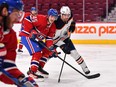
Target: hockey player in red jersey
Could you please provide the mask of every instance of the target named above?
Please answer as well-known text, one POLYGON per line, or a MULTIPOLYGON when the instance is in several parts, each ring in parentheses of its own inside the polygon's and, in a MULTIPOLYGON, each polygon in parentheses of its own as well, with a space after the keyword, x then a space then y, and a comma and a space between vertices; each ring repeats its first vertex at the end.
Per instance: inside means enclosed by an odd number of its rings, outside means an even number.
MULTIPOLYGON (((34 15, 38 14, 37 13, 37 11, 35 7, 31 7, 31 8, 30 12, 28 12, 20 11, 20 19, 19 21, 22 25, 24 18, 25 18, 31 14, 34 15)), ((18 48, 18 52, 23 52, 22 47, 23 49, 23 44, 21 42, 21 40, 20 40, 18 48)), ((21 31, 20 30, 19 35, 20 37, 20 33, 22 31, 23 27, 21 26, 21 31)))
MULTIPOLYGON (((24 19, 25 18, 31 14, 32 13, 28 12, 20 11, 19 15, 20 13, 19 22, 20 23, 22 24, 24 19)), ((21 42, 21 40, 20 40, 18 48, 18 52, 23 52, 22 48, 23 50, 23 44, 21 42)), ((20 37, 20 33, 22 30, 22 26, 24 25, 21 25, 21 29, 19 33, 19 37, 20 37)), ((33 8, 33 7, 32 6, 32 8, 33 8)), ((32 9, 31 10, 32 12, 32 9)))
MULTIPOLYGON (((43 68, 41 71, 40 67, 41 68, 39 65, 39 61, 42 56, 42 54, 43 50, 47 50, 43 48, 39 42, 43 42, 41 41, 45 40, 45 43, 44 43, 47 47, 51 48, 49 47, 52 47, 53 43, 52 37, 53 39, 56 29, 56 25, 55 27, 54 21, 57 19, 58 15, 57 11, 55 9, 51 9, 48 11, 48 15, 31 15, 25 18, 24 21, 23 28, 24 28, 21 33, 21 39, 22 43, 27 49, 32 57, 30 69, 29 68, 28 75, 29 75, 35 78, 38 78, 43 81, 44 79, 44 77, 40 75, 39 76, 39 72, 44 72, 43 68)), ((46 51, 48 54, 52 52, 46 51)))
POLYGON ((10 74, 10 75, 19 80, 20 83, 21 81, 21 83, 26 85, 26 87, 38 87, 38 86, 34 80, 32 79, 34 78, 29 77, 25 77, 25 76, 17 67, 15 63, 16 59, 16 53, 17 43, 17 39, 16 34, 12 28, 12 26, 14 22, 14 20, 16 21, 18 17, 17 18, 20 9, 21 11, 23 7, 23 2, 20 0, 0 0, 0 81, 5 83, 8 84, 14 84, 15 86, 15 82, 12 81, 10 77, 9 79, 6 75, 5 77, 5 74, 1 71, 4 70, 10 74), (9 15, 8 13, 9 11, 9 15))
MULTIPOLYGON (((60 47, 64 53, 69 54, 70 54, 81 67, 85 74, 89 74, 90 72, 90 71, 87 66, 84 60, 77 51, 75 47, 70 38, 70 36, 68 36, 68 32, 72 33, 73 31, 74 33, 75 27, 75 22, 74 22, 72 14, 70 8, 68 6, 65 6, 61 7, 60 11, 61 15, 59 15, 57 20, 55 21, 56 27, 57 31, 56 29, 55 37, 53 38, 54 42, 54 46, 57 48, 58 47, 60 47)), ((48 58, 44 57, 40 59, 40 63, 41 67, 44 67, 45 63, 47 62, 48 58)))

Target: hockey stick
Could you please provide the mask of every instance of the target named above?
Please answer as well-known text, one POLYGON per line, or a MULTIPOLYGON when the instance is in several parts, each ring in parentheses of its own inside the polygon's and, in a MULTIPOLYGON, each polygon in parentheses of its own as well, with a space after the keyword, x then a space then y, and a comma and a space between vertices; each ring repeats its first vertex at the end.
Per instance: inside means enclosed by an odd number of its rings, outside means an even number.
MULTIPOLYGON (((57 57, 69 66, 79 73, 83 76, 87 78, 87 79, 91 79, 96 78, 100 76, 100 73, 98 73, 90 75, 86 75, 84 74, 74 67, 67 62, 62 59, 61 57, 57 56, 57 57)), ((40 44, 48 50, 51 51, 48 47, 46 47, 43 43, 39 41, 40 44)))
POLYGON ((57 56, 59 59, 63 61, 69 66, 79 73, 83 76, 87 78, 87 79, 91 79, 96 78, 100 76, 100 73, 98 73, 91 75, 86 75, 81 72, 71 65, 67 62, 62 59, 61 57, 57 56))
POLYGON ((61 76, 63 70, 64 64, 64 62, 66 58, 66 54, 65 52, 64 61, 63 60, 62 65, 59 76, 58 81, 59 84, 61 76))
MULTIPOLYGON (((60 72, 58 80, 58 84, 60 81, 61 75, 63 70, 64 64, 64 62, 66 58, 66 52, 64 56, 64 61, 62 62, 62 66, 60 72)), ((71 33, 69 33, 69 37, 68 42, 71 36, 71 33)), ((66 45, 69 46, 69 45, 70 44, 66 45)))
POLYGON ((8 72, 3 69, 1 69, 1 72, 11 80, 19 87, 28 87, 26 86, 20 82, 17 78, 14 77, 8 72))

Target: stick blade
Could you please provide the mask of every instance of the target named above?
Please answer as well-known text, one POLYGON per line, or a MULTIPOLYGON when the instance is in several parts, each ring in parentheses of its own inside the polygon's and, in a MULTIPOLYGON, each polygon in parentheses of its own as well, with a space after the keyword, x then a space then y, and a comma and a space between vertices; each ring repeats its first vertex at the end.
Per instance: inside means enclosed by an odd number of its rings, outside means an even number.
POLYGON ((86 78, 91 79, 97 78, 100 77, 100 73, 96 73, 98 74, 94 74, 92 75, 86 76, 86 78))

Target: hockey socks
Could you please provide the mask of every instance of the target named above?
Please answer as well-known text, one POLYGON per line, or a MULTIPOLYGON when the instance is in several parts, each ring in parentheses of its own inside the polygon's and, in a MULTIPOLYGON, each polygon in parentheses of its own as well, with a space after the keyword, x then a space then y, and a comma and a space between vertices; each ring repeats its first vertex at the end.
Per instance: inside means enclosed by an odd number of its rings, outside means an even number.
POLYGON ((82 57, 79 57, 76 61, 81 67, 82 69, 85 74, 89 74, 90 72, 90 71, 87 66, 85 62, 82 57))

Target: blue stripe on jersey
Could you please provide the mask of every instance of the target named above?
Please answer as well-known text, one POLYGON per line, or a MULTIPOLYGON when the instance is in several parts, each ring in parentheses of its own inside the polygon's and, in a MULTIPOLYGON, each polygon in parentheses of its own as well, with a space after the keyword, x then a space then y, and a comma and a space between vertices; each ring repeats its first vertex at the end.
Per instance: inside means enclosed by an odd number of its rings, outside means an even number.
POLYGON ((39 60, 41 60, 47 62, 47 59, 43 57, 39 60))
POLYGON ((48 40, 52 40, 52 37, 47 36, 46 39, 48 40))
POLYGON ((32 60, 31 65, 35 65, 39 66, 39 63, 33 61, 32 60))
POLYGON ((7 62, 4 62, 3 67, 4 68, 8 68, 16 66, 15 64, 7 62))
POLYGON ((28 37, 22 36, 21 39, 22 43, 27 49, 30 54, 31 55, 36 52, 42 51, 43 47, 39 44, 37 43, 39 42, 34 41, 28 37))
POLYGON ((30 20, 31 22, 31 20, 30 16, 27 16, 26 19, 30 20))

